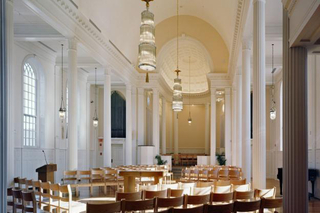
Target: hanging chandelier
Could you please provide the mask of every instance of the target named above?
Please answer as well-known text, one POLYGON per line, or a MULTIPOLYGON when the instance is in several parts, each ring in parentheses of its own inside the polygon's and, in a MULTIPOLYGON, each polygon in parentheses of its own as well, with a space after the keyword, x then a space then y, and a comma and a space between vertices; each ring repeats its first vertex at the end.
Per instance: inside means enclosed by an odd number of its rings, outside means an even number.
POLYGON ((190 98, 191 91, 190 90, 191 86, 190 88, 191 79, 190 75, 191 77, 190 72, 190 55, 189 57, 189 111, 188 124, 191 125, 192 121, 191 115, 191 111, 190 98))
POLYGON ((61 59, 62 63, 61 70, 61 103, 59 111, 59 116, 61 120, 64 120, 66 116, 66 108, 64 106, 63 94, 64 90, 63 83, 64 82, 63 78, 64 74, 63 69, 63 44, 61 44, 61 59))
POLYGON ((95 68, 95 110, 93 120, 93 127, 96 127, 94 128, 98 127, 98 122, 97 107, 97 85, 96 74, 97 68, 95 68))
POLYGON ((146 2, 146 10, 144 10, 141 14, 140 36, 139 53, 139 57, 138 55, 139 62, 138 67, 143 70, 147 71, 146 82, 149 82, 148 73, 148 72, 153 71, 156 69, 156 56, 155 35, 154 14, 149 11, 149 2, 154 0, 141 0, 146 2))
POLYGON ((271 99, 270 117, 271 120, 275 120, 276 118, 276 109, 275 104, 276 104, 274 96, 275 91, 274 80, 274 73, 276 70, 274 67, 274 44, 272 44, 272 79, 271 96, 272 96, 271 99))
POLYGON ((181 80, 179 77, 179 73, 181 72, 179 69, 179 37, 178 39, 179 33, 179 0, 177 0, 177 68, 175 71, 177 76, 174 80, 173 92, 173 96, 172 109, 177 112, 178 112, 182 111, 183 107, 183 103, 182 90, 181 80))

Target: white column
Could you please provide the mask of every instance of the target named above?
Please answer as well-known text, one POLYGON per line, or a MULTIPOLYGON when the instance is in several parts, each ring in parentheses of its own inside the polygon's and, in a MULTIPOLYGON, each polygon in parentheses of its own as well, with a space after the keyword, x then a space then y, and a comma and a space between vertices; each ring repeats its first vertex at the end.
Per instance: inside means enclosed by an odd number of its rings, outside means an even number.
POLYGON ((87 161, 86 169, 89 170, 90 168, 90 162, 93 157, 94 156, 90 156, 91 154, 91 135, 90 135, 92 123, 90 104, 91 106, 91 94, 90 90, 91 84, 87 82, 86 89, 86 121, 87 119, 86 128, 86 133, 87 131, 86 138, 86 163, 87 161))
POLYGON ((232 164, 231 155, 232 157, 231 150, 231 99, 230 94, 231 89, 229 88, 225 88, 225 107, 224 105, 225 111, 225 151, 226 161, 226 165, 230 165, 232 164))
POLYGON ((173 114, 172 110, 169 110, 168 115, 169 115, 168 120, 168 128, 169 132, 168 130, 169 138, 168 144, 169 146, 168 153, 170 153, 170 155, 173 151, 173 114))
MULTIPOLYGON (((236 166, 237 164, 237 150, 236 146, 237 136, 237 128, 236 130, 237 125, 236 118, 237 106, 236 102, 237 98, 237 93, 235 88, 233 88, 232 93, 232 141, 231 150, 232 156, 231 161, 233 166, 236 166)), ((236 76, 235 77, 236 79, 236 76)))
POLYGON ((131 86, 132 85, 128 84, 126 86, 126 155, 125 157, 126 161, 126 165, 132 165, 132 115, 131 102, 132 96, 131 98, 132 92, 131 86))
POLYGON ((77 59, 77 42, 75 38, 69 38, 68 41, 68 110, 68 116, 69 122, 68 129, 69 139, 68 137, 69 145, 68 149, 69 157, 69 170, 77 170, 78 166, 78 101, 77 103, 78 97, 78 82, 77 59))
POLYGON ((104 83, 104 137, 103 156, 103 163, 104 167, 111 167, 112 163, 111 162, 111 149, 112 151, 111 142, 111 93, 111 80, 110 69, 109 71, 107 67, 105 70, 104 83))
MULTIPOLYGON (((137 120, 138 120, 137 124, 138 134, 138 145, 145 145, 145 118, 146 113, 145 98, 145 92, 144 88, 138 88, 138 101, 137 106, 138 104, 137 115, 137 120)), ((140 157, 141 153, 138 153, 138 156, 137 163, 140 164, 140 157)))
POLYGON ((7 80, 8 84, 7 99, 8 100, 7 107, 7 120, 8 118, 7 137, 8 142, 7 145, 7 185, 9 186, 13 182, 14 174, 14 164, 15 160, 14 151, 14 132, 15 134, 14 125, 15 125, 14 120, 14 104, 15 98, 13 92, 15 87, 14 82, 15 75, 14 77, 13 63, 14 51, 13 53, 14 47, 14 20, 13 16, 14 12, 13 7, 13 0, 6 0, 6 18, 5 22, 6 32, 6 40, 7 62, 7 80))
POLYGON ((137 164, 137 129, 137 113, 136 109, 137 101, 137 89, 136 87, 132 87, 132 122, 132 160, 133 164, 137 164))
POLYGON ((266 188, 266 97, 265 92, 266 88, 265 73, 265 0, 254 0, 254 9, 253 40, 253 176, 253 184, 254 188, 266 188))
POLYGON ((236 105, 236 153, 237 151, 236 160, 236 164, 238 167, 242 167, 242 123, 242 80, 241 69, 239 68, 238 72, 236 75, 236 86, 237 90, 236 105))
POLYGON ((211 88, 211 120, 210 137, 211 135, 210 142, 210 163, 211 165, 215 165, 216 163, 216 88, 211 88))
POLYGON ((243 40, 242 43, 242 165, 243 177, 246 178, 247 182, 251 182, 251 148, 250 127, 250 82, 251 84, 250 77, 250 71, 251 73, 250 67, 251 45, 249 40, 243 40))
POLYGON ((210 142, 210 103, 206 103, 205 106, 205 154, 208 155, 209 155, 210 151, 209 152, 210 142))
POLYGON ((166 102, 167 104, 165 97, 162 97, 162 135, 161 139, 162 147, 162 154, 166 154, 166 102))
POLYGON ((152 133, 153 139, 153 144, 155 148, 155 152, 154 154, 155 156, 159 154, 160 131, 159 124, 159 92, 158 88, 153 88, 153 135, 152 133))
POLYGON ((179 127, 178 122, 178 112, 174 112, 173 114, 174 118, 173 117, 174 125, 174 154, 179 154, 179 142, 178 138, 179 140, 178 135, 179 131, 178 130, 179 127))

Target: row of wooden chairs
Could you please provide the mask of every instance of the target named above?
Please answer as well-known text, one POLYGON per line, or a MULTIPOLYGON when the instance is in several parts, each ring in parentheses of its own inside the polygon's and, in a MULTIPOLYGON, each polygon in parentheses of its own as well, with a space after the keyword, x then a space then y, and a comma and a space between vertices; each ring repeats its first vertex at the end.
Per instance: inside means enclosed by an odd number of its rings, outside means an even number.
POLYGON ((197 163, 197 158, 198 154, 174 154, 172 160, 174 165, 179 165, 183 166, 186 165, 184 166, 196 165, 197 163))
POLYGON ((209 169, 205 168, 188 168, 182 169, 181 174, 181 180, 183 181, 187 180, 188 181, 192 180, 195 181, 201 181, 222 180, 238 180, 242 179, 242 174, 240 169, 238 168, 231 168, 225 167, 227 168, 219 167, 214 167, 209 169))
POLYGON ((21 190, 23 189, 15 188, 7 188, 7 206, 12 208, 14 213, 18 211, 16 210, 20 210, 23 212, 37 212, 37 208, 35 195, 33 191, 21 190))
POLYGON ((195 199, 189 202, 193 205, 199 205, 201 206, 187 208, 184 204, 185 197, 167 198, 163 198, 157 197, 152 199, 142 200, 123 200, 108 204, 97 204, 87 203, 87 213, 109 213, 118 212, 139 211, 152 210, 153 212, 172 213, 170 212, 191 213, 210 213, 208 212, 217 213, 247 212, 252 211, 260 211, 261 213, 266 209, 274 208, 278 208, 282 207, 282 199, 271 199, 265 198, 249 201, 236 201, 231 203, 219 204, 208 204, 207 200, 199 199, 195 199))

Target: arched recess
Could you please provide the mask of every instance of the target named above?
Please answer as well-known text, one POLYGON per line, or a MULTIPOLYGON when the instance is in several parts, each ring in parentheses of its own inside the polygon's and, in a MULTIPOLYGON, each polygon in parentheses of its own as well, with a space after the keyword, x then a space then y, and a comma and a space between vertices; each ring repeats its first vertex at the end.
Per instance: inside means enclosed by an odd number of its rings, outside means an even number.
POLYGON ((118 91, 112 91, 111 98, 111 137, 114 138, 125 138, 126 136, 126 102, 124 96, 118 91))

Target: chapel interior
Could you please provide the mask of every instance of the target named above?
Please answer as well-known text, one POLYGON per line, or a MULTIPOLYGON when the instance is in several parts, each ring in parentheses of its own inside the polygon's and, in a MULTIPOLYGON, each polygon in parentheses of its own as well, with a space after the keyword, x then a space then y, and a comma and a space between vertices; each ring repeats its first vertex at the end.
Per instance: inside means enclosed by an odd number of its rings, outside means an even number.
POLYGON ((248 212, 297 213, 320 212, 320 0, 0 0, 1 21, 0 95, 0 212, 107 213, 112 212, 215 213, 248 212))

